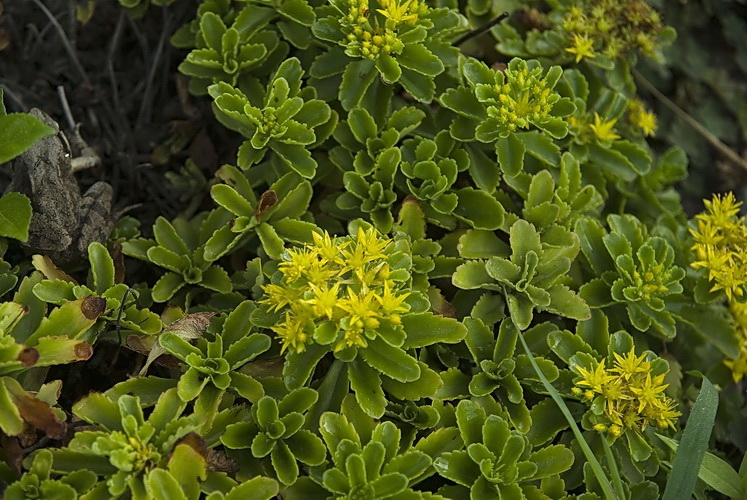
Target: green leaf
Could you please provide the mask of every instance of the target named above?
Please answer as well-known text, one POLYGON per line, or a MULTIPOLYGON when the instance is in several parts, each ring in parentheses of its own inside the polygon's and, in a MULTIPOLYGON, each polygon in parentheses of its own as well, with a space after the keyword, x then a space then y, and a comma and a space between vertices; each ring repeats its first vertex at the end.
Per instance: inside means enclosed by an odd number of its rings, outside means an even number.
POLYGON ((676 454, 672 463, 672 467, 662 499, 667 500, 676 500, 692 497, 696 482, 699 473, 712 431, 719 400, 717 391, 706 377, 704 377, 700 393, 691 412, 676 454))
POLYGON ((348 364, 348 374, 351 388, 354 392, 358 403, 365 413, 374 418, 382 418, 387 404, 387 400, 381 387, 381 382, 380 377, 377 371, 366 363, 360 357, 348 364))
POLYGON ((574 461, 574 455, 572 451, 564 446, 560 445, 552 445, 540 449, 529 456, 528 460, 536 464, 538 469, 532 479, 540 479, 559 474, 569 469, 572 465, 574 461))
POLYGON ((353 135, 362 144, 366 144, 367 140, 378 136, 377 126, 373 118, 367 110, 363 108, 357 108, 352 110, 351 110, 348 116, 348 124, 353 135))
POLYGON ((430 103, 433 98, 435 90, 434 78, 409 70, 404 70, 399 80, 399 82, 412 97, 421 102, 426 103, 430 103))
POLYGON ((17 407, 14 402, 11 395, 7 389, 5 384, 6 376, 0 379, 0 404, 4 410, 0 414, 0 429, 9 436, 18 436, 22 431, 24 426, 24 422, 17 407))
POLYGON ((383 81, 389 84, 395 83, 400 79, 402 72, 398 60, 394 58, 386 52, 382 52, 376 59, 376 68, 381 75, 383 81))
POLYGON ((245 216, 250 217, 254 215, 254 206, 233 188, 225 184, 215 184, 210 191, 211 196, 216 203, 237 216, 245 216))
POLYGON ((270 225, 266 223, 263 223, 255 228, 264 249, 272 259, 280 259, 284 250, 284 242, 277 234, 274 228, 270 225))
POLYGON ((516 176, 523 170, 524 156, 526 149, 523 142, 518 138, 516 134, 511 133, 505 138, 499 138, 495 145, 495 149, 501 168, 506 175, 510 177, 516 176))
POLYGON ((99 393, 91 393, 78 401, 73 406, 73 412, 77 417, 82 419, 89 423, 100 425, 109 430, 121 430, 122 427, 120 409, 116 402, 103 394, 99 393))
POLYGON ((244 482, 230 490, 225 496, 225 500, 269 500, 275 497, 279 491, 279 486, 277 482, 269 477, 257 476, 248 481, 244 482))
POLYGON ((560 285, 556 285, 546 290, 550 294, 551 304, 543 308, 547 311, 578 320, 584 320, 589 319, 591 315, 589 307, 584 300, 566 286, 560 285))
POLYGON ((287 144, 276 141, 271 141, 271 147, 288 167, 303 177, 310 179, 314 177, 316 171, 317 165, 316 161, 311 157, 311 153, 307 148, 302 145, 292 144, 287 144))
POLYGON ((372 367, 384 374, 392 378, 401 382, 411 382, 417 380, 420 374, 420 367, 415 359, 400 348, 391 346, 381 339, 379 338, 369 341, 368 347, 359 350, 359 355, 372 367))
POLYGON ((99 294, 102 294, 115 285, 115 272, 114 263, 105 246, 98 242, 92 242, 89 246, 88 250, 89 260, 91 264, 91 274, 93 275, 94 291, 99 294))
POLYGON ((364 95, 379 73, 375 70, 373 61, 365 59, 357 61, 350 62, 345 69, 342 80, 339 92, 339 99, 344 109, 349 111, 357 106, 360 102, 364 95))
POLYGON ((453 344, 458 342, 465 338, 467 334, 467 330, 466 326, 454 319, 435 315, 429 312, 424 313, 410 314, 402 316, 402 321, 407 337, 403 346, 404 349, 424 347, 438 343, 453 344))
POLYGON ((188 500, 177 480, 166 470, 160 468, 156 468, 149 472, 145 480, 146 491, 153 500, 188 500))
MULTIPOLYGON (((24 195, 19 193, 12 192, 6 194, 0 198, 0 236, 10 237, 25 242, 28 240, 28 235, 29 227, 32 215, 32 209, 30 200, 24 195)), ((0 155, 2 152, 2 142, 0 142, 0 155)))
POLYGON ((424 75, 434 77, 444 71, 444 66, 441 60, 435 55, 422 45, 418 44, 406 44, 401 53, 397 55, 397 61, 401 66, 417 72, 424 75))
POLYGON ((40 140, 55 133, 55 129, 43 123, 37 118, 31 114, 17 113, 0 115, 0 164, 7 162, 20 155, 29 149, 40 140))
POLYGON ((186 284, 186 283, 181 275, 171 272, 167 272, 157 281, 152 290, 152 297, 155 302, 165 302, 172 298, 175 293, 186 284))
POLYGON ((476 229, 495 230, 499 228, 503 225, 505 216, 505 210, 502 204, 494 197, 486 192, 467 187, 456 191, 458 198, 458 204, 453 214, 457 217, 467 222, 476 229))
POLYGON ((284 0, 277 8, 278 13, 304 26, 311 26, 315 19, 314 11, 305 0, 284 0))
POLYGON ((614 178, 616 177, 627 182, 633 181, 637 177, 637 173, 633 164, 620 152, 602 146, 595 143, 589 144, 589 160, 608 173, 614 178))

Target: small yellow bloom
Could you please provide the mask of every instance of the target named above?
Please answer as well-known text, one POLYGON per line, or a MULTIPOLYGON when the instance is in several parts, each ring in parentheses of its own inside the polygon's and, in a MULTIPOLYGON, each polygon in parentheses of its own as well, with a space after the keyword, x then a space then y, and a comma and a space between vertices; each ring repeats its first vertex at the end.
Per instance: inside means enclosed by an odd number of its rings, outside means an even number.
POLYGON ((310 288, 314 294, 313 298, 305 300, 303 302, 310 305, 317 316, 325 316, 329 319, 334 319, 336 315, 336 309, 339 304, 339 297, 340 283, 335 283, 330 287, 320 287, 310 283, 310 288))
POLYGON ((600 142, 601 141, 613 141, 618 139, 621 137, 614 132, 614 126, 618 119, 614 119, 603 121, 599 114, 595 112, 594 115, 594 124, 590 124, 589 127, 600 142))
POLYGON ((583 378, 584 379, 576 384, 583 387, 587 387, 599 394, 603 394, 603 386, 614 379, 615 377, 607 373, 604 360, 591 370, 587 370, 579 365, 576 369, 583 378))
POLYGON ((569 53, 575 54, 575 62, 578 63, 585 57, 590 58, 594 58, 596 55, 593 50, 594 40, 589 38, 587 35, 579 35, 575 33, 573 34, 573 46, 565 49, 569 53))
POLYGON ((385 9, 375 9, 380 13, 397 24, 408 22, 413 23, 418 20, 417 5, 417 0, 407 0, 403 2, 399 0, 380 0, 380 4, 385 9), (416 7, 412 9, 411 7, 416 7))
POLYGON ((657 122, 656 115, 646 109, 644 103, 638 99, 632 99, 628 105, 628 117, 631 123, 641 129, 644 134, 648 136, 653 136, 657 128, 657 122))
POLYGON ((658 407, 657 400, 659 396, 669 384, 663 384, 664 374, 658 375, 652 379, 650 372, 646 374, 646 377, 638 387, 631 387, 630 389, 632 393, 638 396, 639 406, 638 412, 641 413, 647 406, 654 407, 658 407))
POLYGON ((613 370, 626 380, 639 373, 644 373, 650 371, 650 363, 645 361, 645 354, 638 357, 636 357, 634 348, 632 346, 631 349, 625 357, 621 356, 614 352, 615 362, 615 367, 613 370))

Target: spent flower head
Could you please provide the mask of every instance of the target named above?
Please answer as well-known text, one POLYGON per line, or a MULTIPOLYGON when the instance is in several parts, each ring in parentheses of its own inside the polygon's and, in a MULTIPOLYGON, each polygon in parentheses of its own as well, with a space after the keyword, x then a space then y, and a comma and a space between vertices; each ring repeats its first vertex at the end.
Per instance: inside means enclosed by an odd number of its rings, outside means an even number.
POLYGON ((286 251, 283 262, 278 266, 282 277, 279 282, 264 286, 265 296, 260 302, 274 312, 284 312, 284 319, 272 327, 282 342, 282 351, 303 352, 309 343, 332 344, 335 352, 353 346, 365 348, 383 324, 393 327, 400 325, 400 314, 409 311, 409 305, 404 301, 410 292, 403 291, 403 283, 391 279, 391 272, 387 257, 394 244, 391 240, 380 236, 374 227, 367 230, 360 228, 355 236, 331 238, 327 233, 314 235, 314 244, 286 251))
POLYGON ((625 356, 614 353, 615 360, 612 368, 606 368, 606 357, 598 362, 594 361, 593 366, 588 368, 578 365, 574 367, 581 380, 576 381, 572 392, 592 405, 592 412, 595 407, 603 409, 593 419, 593 429, 617 436, 628 430, 642 431, 650 424, 662 429, 669 427, 674 429, 674 422, 681 413, 676 410, 676 403, 662 392, 668 385, 663 382, 667 373, 652 374, 652 363, 646 360, 647 354, 636 356, 633 346, 625 356))
POLYGON ((575 55, 577 63, 584 57, 590 58, 597 54, 592 50, 592 45, 596 44, 600 53, 609 58, 614 59, 628 52, 636 50, 650 56, 654 54, 658 43, 658 36, 663 27, 661 21, 660 15, 643 0, 575 0, 566 12, 560 24, 563 30, 567 33, 569 46, 566 51, 575 55))

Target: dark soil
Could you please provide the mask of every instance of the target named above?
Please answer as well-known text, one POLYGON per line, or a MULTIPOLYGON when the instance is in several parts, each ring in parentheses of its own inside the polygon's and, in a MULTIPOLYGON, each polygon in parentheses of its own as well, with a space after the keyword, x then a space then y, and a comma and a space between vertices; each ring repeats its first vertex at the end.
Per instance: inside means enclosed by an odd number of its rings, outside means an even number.
MULTIPOLYGON (((173 187, 164 176, 168 170, 177 171, 190 157, 209 179, 219 164, 233 159, 236 140, 227 136, 224 128, 215 126, 208 100, 194 98, 186 92, 186 79, 176 71, 185 54, 171 46, 168 38, 173 30, 192 18, 196 9, 195 2, 177 2, 161 10, 152 6, 144 18, 133 20, 115 1, 98 1, 91 19, 82 24, 75 19, 75 2, 62 0, 6 0, 0 15, 0 81, 8 112, 26 112, 33 107, 40 108, 59 122, 63 130, 79 124, 81 136, 102 158, 101 165, 77 175, 82 189, 99 180, 107 180, 114 188, 116 209, 123 210, 140 220, 142 230, 147 233, 153 220, 159 215, 169 218, 179 215, 185 207, 184 193, 173 187)), ((0 189, 4 189, 10 174, 7 166, 0 171, 0 189)))

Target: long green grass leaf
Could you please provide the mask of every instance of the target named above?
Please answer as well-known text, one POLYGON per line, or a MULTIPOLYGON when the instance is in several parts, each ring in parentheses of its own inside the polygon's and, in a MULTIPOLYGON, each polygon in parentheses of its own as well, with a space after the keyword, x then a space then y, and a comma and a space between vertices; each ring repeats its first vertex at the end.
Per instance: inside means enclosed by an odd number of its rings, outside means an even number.
POLYGON ((702 388, 689 417, 681 440, 672 465, 672 469, 663 495, 662 500, 684 500, 692 498, 693 492, 712 430, 718 403, 718 394, 716 390, 707 378, 703 377, 702 388))

